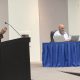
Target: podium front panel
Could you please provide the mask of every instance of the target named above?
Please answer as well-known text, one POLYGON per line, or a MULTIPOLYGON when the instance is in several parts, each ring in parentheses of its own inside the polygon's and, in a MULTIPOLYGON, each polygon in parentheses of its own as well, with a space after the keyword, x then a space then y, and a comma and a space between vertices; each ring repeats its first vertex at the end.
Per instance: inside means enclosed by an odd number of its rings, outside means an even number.
POLYGON ((1 65, 1 71, 0 71, 2 75, 1 74, 1 79, 0 80, 31 80, 30 77, 31 77, 30 74, 30 63, 29 48, 29 39, 25 38, 20 38, 22 39, 17 39, 9 41, 4 42, 0 44, 0 56, 1 60, 0 58, 1 62, 0 61, 1 65))

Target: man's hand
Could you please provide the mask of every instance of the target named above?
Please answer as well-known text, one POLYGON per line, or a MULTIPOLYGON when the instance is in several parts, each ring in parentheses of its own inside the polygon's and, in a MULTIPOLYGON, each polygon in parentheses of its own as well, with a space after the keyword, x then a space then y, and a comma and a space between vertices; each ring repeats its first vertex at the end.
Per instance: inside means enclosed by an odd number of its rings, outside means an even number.
POLYGON ((7 31, 7 27, 5 27, 1 29, 0 34, 3 34, 7 31))
POLYGON ((71 39, 66 39, 68 40, 64 40, 67 41, 71 41, 71 39))

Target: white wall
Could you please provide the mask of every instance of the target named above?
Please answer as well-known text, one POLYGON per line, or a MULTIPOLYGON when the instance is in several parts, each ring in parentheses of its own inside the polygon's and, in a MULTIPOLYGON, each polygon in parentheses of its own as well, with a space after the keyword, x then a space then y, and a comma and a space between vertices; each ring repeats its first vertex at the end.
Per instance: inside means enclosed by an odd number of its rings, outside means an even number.
MULTIPOLYGON (((30 38, 31 36, 30 49, 30 58, 31 62, 40 62, 40 39, 39 34, 40 36, 39 31, 39 22, 38 7, 38 0, 8 0, 8 4, 9 14, 9 23, 21 34, 25 34, 23 33, 28 34, 29 34, 30 38)), ((20 37, 14 30, 11 29, 13 28, 9 28, 10 34, 9 32, 9 37, 10 39, 14 39, 20 37)))
POLYGON ((80 35, 80 0, 68 0, 68 16, 69 30, 69 34, 72 35, 80 35))

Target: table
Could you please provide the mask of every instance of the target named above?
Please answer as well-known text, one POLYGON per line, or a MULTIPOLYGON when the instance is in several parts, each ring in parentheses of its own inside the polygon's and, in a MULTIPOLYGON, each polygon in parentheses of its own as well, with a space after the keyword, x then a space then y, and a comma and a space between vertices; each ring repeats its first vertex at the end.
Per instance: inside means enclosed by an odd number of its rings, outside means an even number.
POLYGON ((80 66, 80 42, 50 42, 48 43, 43 43, 42 48, 42 63, 43 67, 67 67, 76 66, 80 66))

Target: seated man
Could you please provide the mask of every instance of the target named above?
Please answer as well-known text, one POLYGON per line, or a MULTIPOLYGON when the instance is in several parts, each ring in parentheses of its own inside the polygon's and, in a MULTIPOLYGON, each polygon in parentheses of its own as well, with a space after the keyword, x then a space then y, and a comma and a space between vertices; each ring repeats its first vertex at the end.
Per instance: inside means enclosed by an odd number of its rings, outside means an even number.
POLYGON ((7 31, 7 28, 5 27, 1 29, 0 34, 0 43, 2 38, 3 38, 3 34, 7 31))
POLYGON ((58 29, 54 34, 53 39, 55 35, 56 36, 63 36, 65 40, 66 41, 70 41, 70 39, 68 35, 64 30, 64 25, 63 24, 59 24, 58 29))

